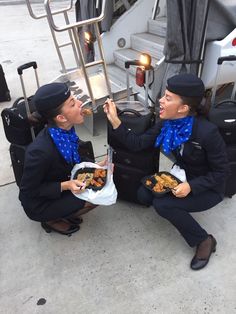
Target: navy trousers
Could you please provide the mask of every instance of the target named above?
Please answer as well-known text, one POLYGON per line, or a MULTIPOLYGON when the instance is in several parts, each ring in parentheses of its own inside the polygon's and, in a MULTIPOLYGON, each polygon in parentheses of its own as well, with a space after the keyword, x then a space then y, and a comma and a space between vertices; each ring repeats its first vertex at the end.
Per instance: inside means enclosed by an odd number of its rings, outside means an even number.
POLYGON ((222 201, 222 197, 214 191, 207 191, 198 195, 194 195, 191 193, 187 196, 183 198, 179 198, 175 197, 172 193, 168 193, 163 196, 158 198, 154 196, 152 192, 148 190, 143 186, 141 186, 138 191, 138 198, 140 202, 144 205, 148 206, 153 205, 157 213, 161 216, 169 221, 180 233, 191 247, 197 246, 197 245, 208 237, 208 234, 190 214, 192 212, 199 212, 204 211, 211 208, 217 204, 222 201))

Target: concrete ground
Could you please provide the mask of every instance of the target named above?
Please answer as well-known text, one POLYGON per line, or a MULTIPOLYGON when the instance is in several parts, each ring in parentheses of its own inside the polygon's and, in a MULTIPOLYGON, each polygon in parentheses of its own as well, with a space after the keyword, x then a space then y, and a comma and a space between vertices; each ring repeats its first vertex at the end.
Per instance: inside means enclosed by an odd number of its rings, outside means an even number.
MULTIPOLYGON (((101 206, 86 215, 80 231, 71 238, 54 233, 46 234, 39 224, 27 218, 18 200, 18 189, 14 181, 8 153, 9 143, 5 140, 2 124, 0 124, 1 147, 0 180, 1 217, 0 236, 0 314, 30 314, 34 313, 61 314, 65 313, 86 314, 178 314, 227 314, 236 313, 236 255, 235 226, 236 221, 235 196, 231 199, 227 198, 220 204, 207 212, 194 214, 197 219, 208 232, 214 234, 218 242, 217 251, 212 257, 208 266, 203 270, 196 272, 190 270, 189 263, 194 253, 169 223, 157 216, 153 209, 121 201, 112 207, 101 206)), ((42 20, 38 21, 31 19, 24 4, 4 5, 4 1, 0 1, 0 62, 4 69, 13 100, 22 95, 19 79, 16 70, 17 66, 33 60, 38 62, 41 85, 48 82, 60 74, 60 66, 46 21, 42 20)), ((93 138, 96 156, 102 155, 106 149, 105 119, 98 123, 99 135, 93 138)), ((31 73, 27 72, 25 78, 29 92, 34 94, 35 88, 31 73)), ((84 127, 78 130, 82 138, 92 138, 84 127)), ((162 159, 161 168, 168 167, 166 160, 162 159)), ((12 103, 0 103, 1 110, 12 103)), ((66 51, 66 59, 70 58, 66 51)), ((34 6, 39 9, 40 4, 34 6)))

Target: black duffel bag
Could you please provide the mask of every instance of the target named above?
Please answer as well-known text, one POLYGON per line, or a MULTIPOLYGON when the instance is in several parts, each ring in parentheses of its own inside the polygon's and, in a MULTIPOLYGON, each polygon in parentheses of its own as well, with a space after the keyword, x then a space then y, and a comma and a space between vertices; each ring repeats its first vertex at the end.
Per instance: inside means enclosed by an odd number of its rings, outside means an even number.
MULTIPOLYGON (((22 145, 27 145, 32 141, 32 137, 31 128, 32 126, 27 116, 25 104, 24 97, 20 97, 14 102, 11 108, 7 108, 3 109, 1 113, 5 134, 8 141, 13 144, 22 145)), ((31 113, 36 110, 34 105, 32 101, 33 95, 28 98, 29 108, 31 113)), ((44 123, 36 126, 33 128, 36 136, 43 127, 44 127, 44 123)))

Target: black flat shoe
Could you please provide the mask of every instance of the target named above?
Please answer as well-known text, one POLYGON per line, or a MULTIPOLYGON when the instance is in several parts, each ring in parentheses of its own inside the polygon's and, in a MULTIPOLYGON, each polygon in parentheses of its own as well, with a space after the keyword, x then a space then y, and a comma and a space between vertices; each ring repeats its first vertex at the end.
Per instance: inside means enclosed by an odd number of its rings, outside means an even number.
POLYGON ((191 269, 195 270, 199 270, 205 267, 208 263, 212 253, 216 251, 216 247, 217 243, 215 238, 211 235, 209 235, 207 239, 201 242, 198 246, 196 250, 196 253, 193 258, 190 265, 191 269), (204 242, 210 238, 211 240, 211 244, 209 248, 208 256, 205 258, 198 258, 198 252, 200 245, 204 242))
POLYGON ((70 225, 68 229, 65 231, 59 230, 50 225, 45 222, 41 222, 41 225, 44 230, 48 233, 50 233, 52 231, 65 235, 71 236, 71 234, 77 232, 80 228, 80 226, 74 225, 70 225))

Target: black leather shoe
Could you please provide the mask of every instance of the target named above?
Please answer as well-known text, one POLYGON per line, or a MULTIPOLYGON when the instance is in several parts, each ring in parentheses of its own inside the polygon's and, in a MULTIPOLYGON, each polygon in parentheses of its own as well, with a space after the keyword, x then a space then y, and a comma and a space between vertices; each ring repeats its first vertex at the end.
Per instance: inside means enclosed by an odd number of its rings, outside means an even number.
POLYGON ((44 230, 48 233, 50 233, 52 231, 65 235, 71 236, 71 234, 77 232, 80 228, 80 226, 76 225, 69 225, 69 228, 65 231, 59 230, 50 225, 45 222, 41 222, 41 225, 44 230))
POLYGON ((203 268, 208 264, 211 254, 216 251, 216 247, 217 243, 215 238, 211 235, 209 235, 207 239, 201 242, 197 247, 196 252, 192 260, 190 265, 191 269, 195 270, 199 270, 203 268), (206 258, 199 258, 198 255, 199 257, 198 251, 201 245, 203 245, 206 240, 208 240, 211 239, 211 243, 208 249, 207 256, 206 258))
POLYGON ((82 223, 83 223, 83 219, 80 217, 75 217, 73 218, 67 218, 67 221, 72 224, 78 225, 82 223))

